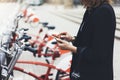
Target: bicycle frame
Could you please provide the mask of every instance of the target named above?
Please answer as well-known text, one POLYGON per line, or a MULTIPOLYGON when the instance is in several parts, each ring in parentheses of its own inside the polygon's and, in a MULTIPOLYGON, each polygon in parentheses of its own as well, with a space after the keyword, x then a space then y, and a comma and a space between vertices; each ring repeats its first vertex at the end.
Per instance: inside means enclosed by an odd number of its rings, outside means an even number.
MULTIPOLYGON (((56 66, 52 64, 47 64, 50 62, 45 63, 41 62, 30 61, 18 60, 17 63, 24 64, 31 64, 43 66, 48 68, 46 74, 45 72, 44 77, 46 78, 42 79, 41 76, 44 76, 42 75, 40 76, 30 72, 26 71, 22 68, 18 67, 14 67, 16 68, 14 69, 29 75, 39 80, 50 80, 48 78, 51 73, 50 74, 51 69, 54 69, 61 72, 66 73, 67 71, 67 75, 70 71, 70 66, 66 69, 65 67, 66 70, 59 68, 58 64, 57 66, 56 66)), ((46 46, 48 49, 52 49, 53 50, 57 49, 58 46, 55 44, 56 45, 52 48, 47 46, 46 45, 50 43, 51 45, 52 40, 54 41, 56 40, 53 40, 55 38, 46 34, 44 40, 43 38, 43 42, 44 42, 48 42, 46 43, 45 44, 39 41, 39 45, 38 42, 35 41, 34 45, 35 44, 37 43, 38 44, 38 48, 37 52, 38 56, 44 55, 45 56, 50 56, 50 57, 54 56, 48 53, 47 52, 47 51, 44 52, 48 54, 46 54, 42 53, 41 50, 42 48, 46 46), (47 41, 46 40, 47 37, 47 41)), ((59 48, 60 55, 65 54, 63 53, 68 53, 71 51, 61 50, 59 48)), ((62 79, 65 80, 69 80, 69 78, 65 78, 67 79, 62 79)), ((38 36, 36 36, 36 39, 38 39, 38 36)), ((53 60, 52 63, 54 62, 53 60)))
MULTIPOLYGON (((22 52, 22 50, 20 47, 17 52, 16 50, 16 55, 11 59, 9 64, 7 68, 3 66, 7 71, 8 69, 7 73, 9 74, 2 74, 6 77, 2 80, 8 80, 9 75, 11 72, 14 66, 14 70, 16 70, 22 72, 31 76, 39 80, 52 80, 50 79, 49 79, 49 75, 54 74, 50 72, 52 68, 53 69, 54 69, 58 71, 67 74, 64 76, 68 76, 69 74, 69 70, 68 72, 66 70, 62 69, 57 66, 53 65, 54 61, 56 57, 59 57, 59 55, 56 56, 54 53, 54 55, 52 54, 46 53, 48 54, 42 54, 42 48, 46 46, 46 48, 47 46, 50 50, 51 48, 46 45, 50 43, 49 42, 51 43, 54 38, 54 37, 48 35, 48 33, 46 33, 42 41, 37 40, 41 37, 36 36, 36 41, 35 39, 34 44, 39 43, 38 46, 38 56, 39 56, 43 55, 52 57, 53 60, 52 60, 51 64, 47 64, 50 62, 46 63, 42 62, 38 62, 34 61, 36 62, 30 61, 17 61, 22 52), (45 74, 44 74, 40 76, 35 74, 31 72, 26 71, 22 68, 18 67, 15 66, 16 63, 29 64, 37 65, 46 67, 48 68, 45 74), (43 43, 44 41, 44 45, 43 43)), ((13 39, 12 37, 12 39, 10 38, 11 40, 9 48, 13 47, 13 45, 16 40, 18 35, 15 33, 17 31, 18 25, 18 21, 13 22, 15 23, 15 28, 13 32, 16 34, 12 34, 13 39)), ((63 50, 62 52, 62 50, 60 51, 59 49, 60 55, 64 53, 70 52, 71 51, 67 51, 67 52, 63 50)), ((57 47, 57 45, 55 45, 52 49, 53 50, 55 50, 57 47)), ((65 78, 65 79, 60 78, 60 80, 69 80, 69 78, 65 78)), ((40 34, 39 32, 38 36, 40 34)), ((68 71, 69 69, 69 68, 68 66, 68 71)))
MULTIPOLYGON (((60 71, 65 73, 67 72, 59 68, 57 68, 54 66, 46 63, 40 62, 26 61, 18 61, 18 63, 20 63, 24 64, 22 63, 26 64, 30 64, 43 66, 48 68, 45 74, 41 75, 42 76, 38 75, 37 75, 31 72, 29 72, 22 68, 18 67, 15 66, 14 69, 15 70, 19 71, 26 74, 31 76, 39 80, 50 80, 49 77, 49 75, 52 75, 52 73, 50 73, 51 69, 57 69, 55 70, 60 71)), ((63 80, 69 80, 69 78, 65 79, 63 80)), ((68 73, 67 75, 69 75, 68 73)))

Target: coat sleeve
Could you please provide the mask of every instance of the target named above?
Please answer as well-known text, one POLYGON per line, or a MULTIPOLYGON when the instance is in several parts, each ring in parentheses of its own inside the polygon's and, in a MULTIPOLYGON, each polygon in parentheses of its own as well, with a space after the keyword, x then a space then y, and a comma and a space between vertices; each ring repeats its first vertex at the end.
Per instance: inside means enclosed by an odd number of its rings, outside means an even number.
POLYGON ((77 54, 80 54, 81 58, 85 59, 89 62, 100 63, 106 62, 108 58, 112 57, 113 50, 114 34, 115 29, 114 22, 115 22, 114 20, 114 16, 111 11, 107 8, 101 7, 103 8, 101 8, 97 10, 96 11, 94 14, 92 22, 93 32, 93 36, 91 36, 92 38, 92 45, 89 47, 77 47, 77 54))

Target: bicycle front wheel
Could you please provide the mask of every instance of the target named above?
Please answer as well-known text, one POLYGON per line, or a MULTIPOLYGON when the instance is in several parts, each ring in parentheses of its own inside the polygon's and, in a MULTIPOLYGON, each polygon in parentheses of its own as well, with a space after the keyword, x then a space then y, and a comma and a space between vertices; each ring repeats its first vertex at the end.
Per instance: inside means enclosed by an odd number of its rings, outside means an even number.
POLYGON ((65 72, 59 71, 58 70, 55 78, 55 80, 70 80, 69 75, 70 74, 65 72))

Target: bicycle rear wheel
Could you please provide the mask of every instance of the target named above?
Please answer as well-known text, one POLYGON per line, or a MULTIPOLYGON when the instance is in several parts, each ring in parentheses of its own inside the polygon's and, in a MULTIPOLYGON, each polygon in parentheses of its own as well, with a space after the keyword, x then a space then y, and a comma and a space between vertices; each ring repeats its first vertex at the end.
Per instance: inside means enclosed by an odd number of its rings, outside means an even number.
POLYGON ((57 72, 55 79, 56 80, 70 80, 69 75, 69 73, 58 71, 57 72))
POLYGON ((55 66, 59 69, 61 70, 54 70, 53 75, 53 80, 69 80, 69 76, 71 63, 72 55, 67 55, 67 56, 60 60, 60 62, 55 66))

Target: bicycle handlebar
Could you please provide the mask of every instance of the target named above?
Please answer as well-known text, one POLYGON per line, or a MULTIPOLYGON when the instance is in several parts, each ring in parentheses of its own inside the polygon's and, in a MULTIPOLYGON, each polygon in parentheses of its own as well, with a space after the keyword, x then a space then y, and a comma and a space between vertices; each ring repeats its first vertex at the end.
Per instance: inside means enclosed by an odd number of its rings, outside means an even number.
POLYGON ((25 34, 20 38, 17 40, 23 40, 24 39, 26 43, 30 38, 31 40, 31 36, 29 36, 25 34))
POLYGON ((48 22, 40 22, 38 23, 43 25, 43 27, 44 27, 48 25, 48 22))
POLYGON ((51 30, 55 29, 55 26, 45 26, 49 29, 47 30, 51 30))
POLYGON ((33 56, 36 56, 37 52, 37 50, 38 49, 34 48, 27 46, 26 46, 25 45, 24 50, 27 50, 33 53, 33 56))

